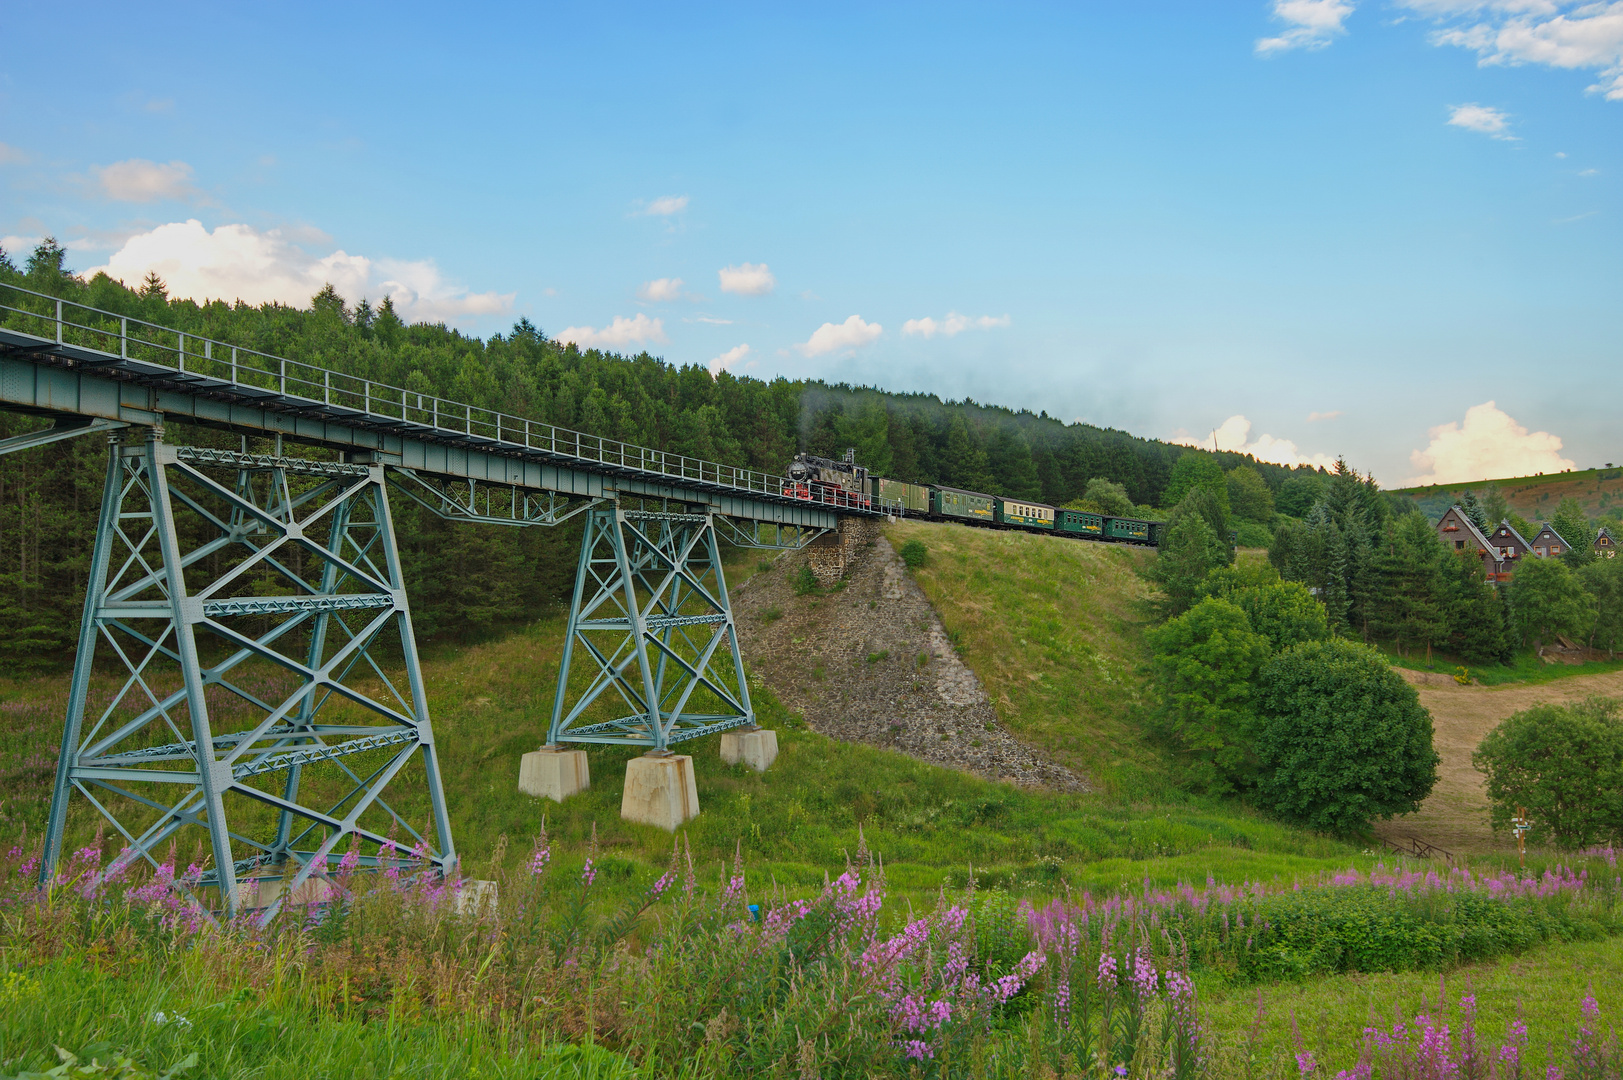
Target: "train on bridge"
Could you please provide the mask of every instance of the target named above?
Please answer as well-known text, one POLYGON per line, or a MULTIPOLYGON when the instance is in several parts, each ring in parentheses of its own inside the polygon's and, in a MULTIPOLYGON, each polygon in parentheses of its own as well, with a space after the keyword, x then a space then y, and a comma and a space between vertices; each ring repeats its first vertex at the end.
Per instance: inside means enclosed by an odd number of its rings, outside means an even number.
POLYGON ((1165 523, 1096 513, 940 485, 918 484, 869 475, 869 470, 856 462, 854 449, 838 460, 801 453, 788 466, 784 495, 830 505, 865 510, 899 511, 908 516, 993 528, 1012 529, 1111 542, 1158 546, 1165 523))

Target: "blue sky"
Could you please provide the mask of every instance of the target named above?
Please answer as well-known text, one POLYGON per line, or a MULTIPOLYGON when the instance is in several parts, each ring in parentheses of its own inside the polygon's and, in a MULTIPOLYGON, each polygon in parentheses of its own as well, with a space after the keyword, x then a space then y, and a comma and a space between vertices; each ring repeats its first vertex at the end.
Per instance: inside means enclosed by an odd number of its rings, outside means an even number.
POLYGON ((407 312, 490 334, 526 315, 549 334, 757 375, 807 375, 1014 405, 1162 438, 1180 433, 1286 460, 1343 453, 1387 483, 1623 462, 1617 402, 1623 386, 1623 2, 1285 0, 1275 3, 761 6, 165 6, 8 6, 0 26, 0 233, 12 254, 47 232, 69 243, 75 270, 103 267, 130 281, 154 267, 180 292, 299 301, 329 279, 352 299, 392 294, 407 312))

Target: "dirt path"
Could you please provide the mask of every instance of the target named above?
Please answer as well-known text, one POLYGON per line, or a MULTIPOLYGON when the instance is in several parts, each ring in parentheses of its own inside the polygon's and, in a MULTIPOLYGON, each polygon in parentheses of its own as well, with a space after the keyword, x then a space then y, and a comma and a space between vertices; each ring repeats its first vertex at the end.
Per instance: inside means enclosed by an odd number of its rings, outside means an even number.
POLYGON ((1514 840, 1507 834, 1495 835, 1489 827, 1483 776, 1472 767, 1471 754, 1482 738, 1507 716, 1537 704, 1566 702, 1594 695, 1623 697, 1623 671, 1573 677, 1541 685, 1511 685, 1502 687, 1460 686, 1448 674, 1398 669, 1417 689, 1422 704, 1430 710, 1435 724, 1435 745, 1442 758, 1437 785, 1418 813, 1379 824, 1376 831, 1386 838, 1416 837, 1456 854, 1515 851, 1514 840))

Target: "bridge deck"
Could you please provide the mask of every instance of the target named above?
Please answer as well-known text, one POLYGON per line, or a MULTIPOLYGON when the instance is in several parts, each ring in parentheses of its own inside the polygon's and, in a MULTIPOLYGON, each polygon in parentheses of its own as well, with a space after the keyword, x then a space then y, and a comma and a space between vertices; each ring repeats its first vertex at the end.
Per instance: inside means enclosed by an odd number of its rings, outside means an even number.
POLYGON ((10 286, 0 292, 0 408, 54 417, 88 417, 148 426, 167 418, 257 435, 277 435, 373 458, 388 465, 449 479, 478 481, 591 498, 615 495, 685 501, 734 518, 818 528, 833 528, 838 515, 879 516, 896 508, 862 508, 786 496, 784 477, 668 453, 472 406, 204 338, 10 286))

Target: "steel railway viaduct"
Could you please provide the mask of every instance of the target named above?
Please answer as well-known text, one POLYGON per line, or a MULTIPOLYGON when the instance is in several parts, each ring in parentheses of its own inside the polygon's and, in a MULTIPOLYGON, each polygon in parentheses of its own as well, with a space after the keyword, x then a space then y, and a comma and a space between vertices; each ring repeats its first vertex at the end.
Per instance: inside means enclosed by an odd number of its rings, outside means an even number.
POLYGON ((102 874, 143 861, 155 870, 182 833, 207 834, 208 868, 176 884, 206 910, 228 916, 259 907, 268 919, 286 896, 310 894, 335 866, 416 865, 450 873, 457 858, 390 512, 389 487, 449 520, 549 527, 583 514, 585 528, 547 746, 567 767, 570 742, 643 745, 657 764, 682 740, 756 725, 719 557, 719 536, 752 547, 796 547, 837 526, 841 517, 885 512, 787 497, 783 478, 575 432, 227 344, 13 287, 0 288, 0 408, 52 420, 45 428, 0 442, 0 454, 87 434, 107 439, 107 465, 40 873, 43 884, 57 874, 70 804, 82 799, 123 839, 124 851, 102 874), (238 435, 237 449, 178 445, 164 437, 170 421, 238 435), (289 444, 325 451, 305 458, 286 452, 289 444))

